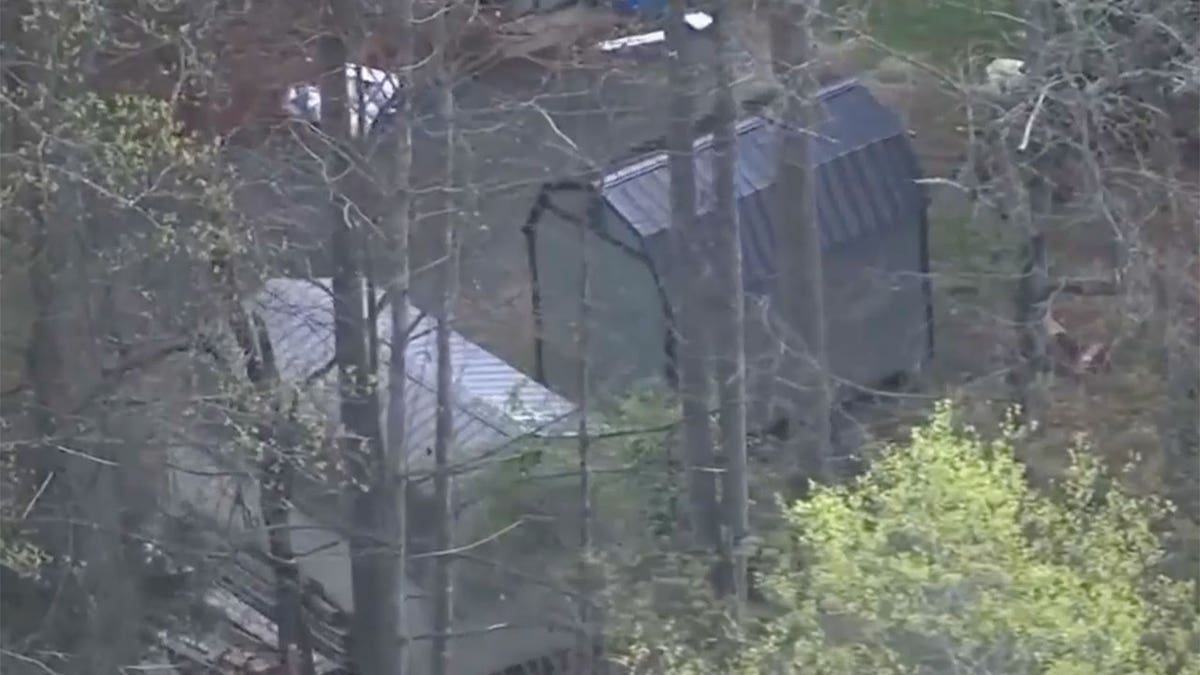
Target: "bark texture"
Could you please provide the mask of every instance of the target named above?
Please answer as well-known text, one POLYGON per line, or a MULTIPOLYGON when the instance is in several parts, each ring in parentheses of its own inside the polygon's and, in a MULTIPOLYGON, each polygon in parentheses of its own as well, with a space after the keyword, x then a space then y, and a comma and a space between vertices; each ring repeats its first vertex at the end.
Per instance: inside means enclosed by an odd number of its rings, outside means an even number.
POLYGON ((385 168, 382 225, 391 264, 385 288, 389 312, 391 342, 389 346, 387 411, 386 416, 386 455, 383 469, 384 493, 380 506, 394 509, 396 514, 390 540, 396 542, 395 562, 386 569, 395 576, 395 608, 388 610, 396 614, 400 648, 395 654, 396 664, 392 672, 399 675, 407 670, 404 649, 408 628, 405 621, 408 590, 408 569, 406 561, 408 534, 408 448, 406 443, 407 427, 407 367, 406 350, 409 328, 409 299, 410 277, 409 249, 412 203, 410 174, 412 163, 412 141, 408 118, 412 107, 407 92, 412 91, 412 75, 409 68, 413 60, 413 0, 391 0, 385 11, 386 24, 397 41, 397 59, 401 67, 395 69, 402 98, 393 119, 393 136, 384 145, 384 160, 390 158, 391 164, 385 168))
POLYGON ((722 502, 724 514, 725 540, 721 546, 728 558, 725 562, 729 575, 726 591, 732 594, 739 615, 746 598, 747 572, 744 552, 749 525, 746 443, 745 300, 742 269, 742 255, 735 185, 735 173, 737 158, 735 135, 736 112, 731 74, 733 10, 728 1, 721 5, 712 28, 717 44, 715 71, 716 87, 714 147, 715 215, 712 255, 715 278, 714 301, 716 336, 714 354, 718 401, 718 418, 723 470, 722 502))
POLYGON ((666 34, 670 51, 669 78, 671 111, 667 141, 670 180, 671 236, 676 259, 671 275, 676 300, 675 325, 680 399, 682 404, 684 453, 687 467, 691 528, 697 548, 713 552, 719 548, 719 515, 714 468, 713 436, 709 416, 711 401, 710 376, 707 359, 709 339, 703 314, 703 289, 710 281, 702 234, 697 226, 695 173, 692 130, 695 114, 695 69, 683 19, 687 4, 682 0, 671 0, 666 34))
POLYGON ((447 40, 445 12, 436 19, 439 26, 435 59, 440 82, 440 114, 444 128, 444 164, 441 179, 441 213, 445 214, 441 243, 442 247, 438 272, 438 289, 439 303, 435 337, 437 348, 437 398, 434 482, 435 515, 434 557, 432 574, 433 618, 432 662, 430 672, 434 675, 452 674, 450 641, 453 613, 453 555, 449 552, 453 544, 453 516, 450 455, 454 441, 452 398, 453 377, 450 340, 452 319, 458 283, 457 201, 455 197, 455 158, 456 152, 455 105, 450 69, 443 50, 447 40))
POLYGON ((352 625, 352 657, 361 675, 391 675, 399 670, 400 658, 397 605, 400 594, 396 539, 398 512, 394 491, 389 489, 395 478, 384 469, 389 465, 383 441, 375 373, 372 368, 370 348, 377 327, 369 322, 362 257, 361 224, 354 221, 356 209, 349 208, 354 150, 350 131, 348 90, 344 66, 347 61, 346 37, 350 8, 341 0, 325 0, 322 9, 322 33, 319 44, 320 92, 322 103, 321 127, 327 143, 326 174, 331 180, 331 203, 335 350, 342 431, 339 450, 350 472, 350 548, 354 615, 352 625))
POLYGON ((772 203, 777 245, 777 270, 773 301, 778 304, 785 352, 780 382, 792 452, 798 463, 801 479, 827 479, 830 471, 832 394, 826 349, 826 319, 820 225, 817 216, 808 137, 819 122, 815 79, 811 71, 812 51, 811 21, 815 8, 811 0, 789 3, 778 0, 773 7, 771 42, 774 73, 784 89, 779 166, 772 203))

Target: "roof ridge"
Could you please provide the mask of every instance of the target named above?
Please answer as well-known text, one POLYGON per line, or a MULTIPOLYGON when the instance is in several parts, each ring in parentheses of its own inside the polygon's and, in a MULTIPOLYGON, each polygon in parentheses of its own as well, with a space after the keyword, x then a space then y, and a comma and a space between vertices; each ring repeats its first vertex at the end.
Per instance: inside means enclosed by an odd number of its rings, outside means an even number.
MULTIPOLYGON (((606 174, 601 185, 603 189, 614 187, 660 167, 666 160, 669 151, 664 148, 657 148, 629 159, 619 168, 606 174)), ((817 95, 822 102, 826 102, 857 89, 866 88, 857 77, 848 77, 823 86, 818 90, 817 95)), ((778 122, 759 112, 753 112, 735 121, 735 135, 740 136, 764 125, 776 126, 778 122)), ((711 146, 715 135, 711 132, 707 132, 693 139, 693 152, 706 149, 711 146)))
MULTIPOLYGON (((646 171, 657 169, 666 161, 669 150, 665 149, 658 149, 640 156, 624 166, 606 175, 604 179, 603 188, 614 187, 643 174, 646 171)), ((762 115, 755 113, 739 119, 735 124, 735 135, 742 135, 767 124, 772 124, 771 120, 762 115)), ((714 139, 714 133, 706 133, 693 140, 693 152, 704 150, 711 146, 714 139)))
MULTIPOLYGON (((545 411, 547 417, 556 417, 572 407, 568 402, 485 347, 470 339, 457 330, 451 329, 451 349, 465 357, 456 362, 452 379, 454 408, 506 437, 515 438, 527 432, 530 420, 526 415, 516 415, 495 401, 489 392, 479 392, 466 381, 484 358, 489 362, 487 366, 498 366, 507 370, 514 381, 514 390, 542 389, 540 398, 554 409, 545 411)), ((306 278, 284 277, 270 277, 250 302, 255 306, 270 311, 285 311, 290 318, 307 324, 311 318, 318 318, 321 325, 314 331, 316 340, 328 346, 333 342, 331 281, 329 277, 306 278), (290 292, 285 285, 311 286, 317 297, 310 298, 289 296, 290 292)), ((420 317, 412 326, 413 332, 404 346, 409 363, 405 373, 407 381, 431 393, 436 393, 436 383, 424 367, 417 367, 416 363, 423 352, 433 348, 432 331, 436 325, 434 317, 421 313, 419 309, 410 305, 410 311, 420 317)), ((429 357, 436 358, 436 353, 428 353, 429 357)), ((390 305, 382 311, 392 311, 390 305)), ((274 335, 272 339, 287 339, 274 335)))

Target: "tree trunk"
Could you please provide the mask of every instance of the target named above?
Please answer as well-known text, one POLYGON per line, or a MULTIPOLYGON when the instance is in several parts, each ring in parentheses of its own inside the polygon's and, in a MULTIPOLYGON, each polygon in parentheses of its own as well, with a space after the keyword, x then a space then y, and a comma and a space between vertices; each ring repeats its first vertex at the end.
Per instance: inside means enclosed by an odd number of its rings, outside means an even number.
POLYGON ((445 53, 448 42, 446 12, 442 12, 437 19, 436 67, 440 82, 440 113, 444 127, 444 162, 441 186, 441 207, 439 211, 446 219, 443 225, 441 259, 439 263, 438 289, 439 307, 435 336, 437 348, 437 397, 434 482, 435 514, 434 550, 437 554, 433 562, 433 628, 431 672, 435 675, 452 674, 449 638, 453 614, 453 557, 449 552, 453 544, 453 518, 450 455, 454 440, 452 397, 453 377, 450 339, 452 318, 457 291, 458 261, 456 222, 458 217, 457 202, 454 198, 456 139, 452 79, 445 53))
POLYGON ((695 173, 692 128, 695 111, 695 68, 683 19, 686 8, 685 0, 671 0, 666 35, 671 55, 669 66, 670 100, 670 119, 667 142, 669 159, 672 246, 678 262, 671 271, 676 306, 675 323, 680 397, 682 406, 685 453, 687 465, 691 528, 697 548, 713 553, 719 549, 719 513, 713 464, 713 440, 709 416, 710 392, 702 289, 709 282, 702 234, 697 227, 695 173))
MULTIPOLYGON (((1049 167, 1061 153, 1050 147, 1043 153, 1044 159, 1024 159, 1007 146, 999 150, 1007 163, 1007 190, 1014 202, 1015 224, 1026 235, 1021 254, 1021 268, 1015 295, 1015 317, 1018 336, 1018 360, 1015 373, 1016 391, 1014 395, 1023 423, 1034 423, 1045 406, 1044 381, 1051 372, 1047 326, 1048 304, 1052 290, 1045 224, 1052 212, 1053 188, 1045 176, 1054 175, 1054 169, 1049 167)), ((1065 65, 1048 61, 1050 39, 1058 31, 1059 9, 1052 3, 1029 0, 1024 8, 1029 28, 1026 45, 1027 76, 1038 82, 1045 82, 1048 68, 1065 65)), ((1077 100, 1074 107, 1077 139, 1069 139, 1086 153, 1096 152, 1089 131, 1091 123, 1086 105, 1077 100)), ((1064 67, 1071 72, 1082 72, 1082 54, 1075 48, 1064 67)), ((1101 192, 1104 188, 1097 173, 1092 189, 1101 192)), ((1052 138, 1049 143, 1062 142, 1052 138)))
POLYGON ((1159 415, 1159 436, 1165 456, 1163 484, 1180 512, 1190 519, 1200 519, 1200 498, 1197 494, 1200 483, 1200 471, 1197 466, 1200 459, 1200 418, 1197 414, 1200 388, 1200 368, 1197 364, 1195 297, 1187 298, 1195 291, 1186 287, 1196 281, 1187 274, 1187 264, 1180 253, 1166 252, 1157 270, 1153 270, 1155 336, 1159 353, 1159 374, 1164 385, 1165 402, 1159 415))
MULTIPOLYGON (((1200 222, 1188 211, 1179 181, 1181 159, 1173 137, 1166 98, 1160 91, 1151 90, 1146 98, 1156 110, 1154 143, 1151 156, 1154 167, 1161 172, 1161 192, 1158 196, 1164 208, 1166 237, 1147 246, 1155 259, 1147 260, 1153 293, 1153 311, 1151 318, 1158 357, 1158 375, 1165 388, 1165 403, 1159 407, 1158 434, 1164 454, 1162 481, 1166 492, 1182 516, 1200 522, 1200 343, 1200 286, 1195 273, 1195 257, 1200 247, 1200 222)), ((1147 68, 1153 64, 1138 64, 1147 68)))
POLYGON ((721 7, 712 28, 717 45, 714 156, 715 229, 712 255, 716 282, 714 292, 714 323, 717 332, 714 354, 718 399, 720 442, 724 469, 722 499, 725 515, 726 539, 721 548, 730 557, 724 562, 730 576, 725 590, 732 593, 739 616, 746 597, 747 585, 746 558, 742 555, 749 525, 746 447, 745 298, 743 285, 741 245, 735 185, 735 170, 737 159, 735 132, 736 114, 731 74, 733 10, 727 0, 721 7))
MULTIPOLYGON (((1020 256, 1021 268, 1014 296, 1014 317, 1017 334, 1017 359, 1012 376, 1014 388, 1013 397, 1023 423, 1031 424, 1044 407, 1038 397, 1042 381, 1049 368, 1048 347, 1049 338, 1045 330, 1049 281, 1045 234, 1042 230, 1042 222, 1049 207, 1050 197, 1049 188, 1035 176, 1030 176, 1021 159, 1008 144, 1007 134, 1001 134, 993 151, 1002 158, 1004 189, 1009 203, 1005 209, 1025 237, 1020 256)), ((1042 78, 1048 65, 1044 56, 1049 38, 1053 30, 1054 18, 1052 4, 1030 0, 1024 8, 1029 25, 1026 47, 1028 77, 1042 78)))
MULTIPOLYGON (((304 613, 304 593, 299 569, 292 544, 289 526, 290 501, 294 482, 293 460, 281 456, 283 448, 266 448, 267 459, 262 466, 261 505, 264 526, 268 532, 268 550, 275 582, 275 620, 277 628, 277 647, 282 661, 292 656, 297 675, 311 675, 315 674, 311 637, 304 613)), ((267 437, 263 441, 273 442, 267 437)))
POLYGON ((410 282, 409 249, 412 201, 410 186, 412 159, 411 129, 408 124, 412 78, 409 68, 413 60, 413 0, 393 0, 388 6, 387 22, 398 47, 396 75, 398 79, 396 90, 402 97, 394 119, 391 175, 382 182, 391 194, 383 200, 383 226, 392 267, 385 290, 390 308, 390 359, 388 363, 388 390, 385 463, 383 477, 387 487, 385 501, 395 511, 395 526, 391 536, 396 545, 395 564, 388 568, 396 577, 395 607, 388 610, 395 613, 400 646, 395 656, 398 662, 392 672, 401 675, 407 670, 404 649, 408 628, 405 621, 408 590, 407 545, 408 531, 408 499, 407 394, 407 366, 406 351, 409 327, 409 286, 410 282))
POLYGON ((219 281, 226 292, 225 303, 230 315, 230 325, 243 359, 247 379, 252 386, 252 403, 243 407, 253 426, 253 436, 261 446, 260 508, 267 535, 269 557, 275 584, 275 612, 273 617, 277 628, 277 648, 281 662, 291 658, 296 675, 311 675, 315 674, 311 635, 305 618, 303 590, 299 568, 293 549, 289 518, 294 480, 294 459, 285 455, 286 449, 295 445, 280 436, 280 427, 293 421, 283 419, 284 412, 280 408, 278 371, 266 327, 259 317, 246 311, 238 300, 233 272, 227 260, 217 260, 212 267, 225 277, 219 281))
POLYGON ((1022 247, 1022 267, 1014 299, 1015 323, 1018 334, 1018 360, 1014 373, 1014 398, 1023 421, 1030 422, 1038 418, 1044 404, 1039 397, 1042 379, 1049 370, 1048 337, 1045 330, 1046 302, 1049 288, 1044 234, 1034 229, 1032 211, 1024 210, 1024 214, 1018 218, 1032 231, 1022 247))
MULTIPOLYGON (((30 179, 11 181, 24 188, 18 195, 31 221, 29 276, 33 312, 26 371, 33 395, 33 427, 40 436, 25 455, 40 498, 31 504, 41 546, 66 564, 45 565, 62 577, 54 580, 70 600, 52 605, 43 621, 54 630, 50 642, 68 646, 86 657, 72 660, 70 672, 117 672, 138 655, 142 597, 134 564, 123 535, 127 505, 121 480, 134 457, 120 441, 108 440, 104 407, 88 410, 87 393, 101 380, 106 354, 93 304, 97 290, 108 277, 93 276, 98 259, 104 273, 110 262, 89 249, 94 221, 85 202, 84 187, 70 176, 82 175, 72 142, 41 131, 60 128, 59 107, 81 93, 75 77, 87 64, 85 48, 72 38, 97 26, 70 10, 51 15, 24 2, 7 5, 3 31, 6 39, 5 94, 13 96, 16 112, 3 136, 16 147, 36 148, 30 179), (78 608, 85 616, 74 615, 67 608, 78 608)), ((6 162, 5 179, 17 177, 9 173, 21 162, 6 162)))
POLYGON ((328 141, 327 175, 333 176, 331 214, 333 229, 332 240, 335 347, 342 431, 341 454, 349 466, 352 483, 350 540, 353 607, 353 658, 361 675, 391 675, 398 672, 400 651, 397 604, 400 592, 395 537, 398 512, 394 491, 388 489, 395 479, 387 474, 388 461, 384 451, 378 398, 368 346, 376 327, 368 322, 359 234, 363 228, 348 220, 356 210, 343 208, 349 189, 351 141, 344 33, 347 9, 335 0, 326 0, 322 8, 322 34, 319 44, 322 110, 321 127, 328 141))
POLYGON ((1017 335, 1017 354, 1010 378, 1013 389, 1012 396, 1023 424, 1031 424, 1041 412, 1043 404, 1039 396, 1042 390, 1042 382, 1049 369, 1048 342, 1046 315, 1050 288, 1045 236, 1040 225, 1048 200, 1048 190, 1035 179, 1028 178, 1021 161, 1002 134, 991 151, 1000 158, 1005 202, 1003 209, 1010 223, 1025 236, 1020 251, 1021 266, 1013 298, 1014 324, 1017 335))
MULTIPOLYGON (((592 507, 590 453, 591 441, 588 428, 590 371, 589 354, 590 324, 590 268, 588 237, 592 227, 579 227, 580 267, 579 320, 577 326, 577 352, 580 356, 578 366, 579 390, 578 425, 579 497, 580 597, 579 602, 580 638, 572 672, 581 675, 591 675, 594 669, 593 656, 594 642, 593 611, 594 600, 591 591, 592 535, 592 507)), ((604 207, 594 198, 589 201, 588 213, 589 225, 594 225, 595 216, 604 207)))
POLYGON ((793 3, 776 0, 771 26, 771 47, 774 71, 784 90, 779 165, 772 203, 776 232, 777 268, 774 298, 781 307, 785 353, 781 381, 791 449, 798 463, 801 478, 827 479, 830 475, 831 443, 830 421, 832 398, 826 349, 823 258, 808 134, 817 124, 814 76, 809 65, 812 60, 811 22, 814 11, 810 0, 793 3))
MULTIPOLYGON (((46 528, 53 552, 80 563, 78 601, 87 615, 76 649, 87 658, 77 659, 71 672, 117 672, 138 656, 141 601, 134 561, 130 559, 123 535, 122 463, 131 461, 121 441, 88 441, 106 437, 102 410, 86 413, 81 395, 99 380, 102 348, 89 306, 94 292, 85 250, 87 219, 78 186, 62 182, 53 197, 38 189, 31 209, 37 218, 30 275, 35 312, 27 372, 35 395, 37 429, 46 444, 36 451, 40 484, 43 474, 53 487, 42 499, 54 512, 46 514, 48 522, 64 522, 61 531, 57 526, 46 528), (60 449, 69 444, 71 455, 60 449)), ((66 635, 74 634, 76 627, 64 622, 60 627, 66 635)), ((61 570, 63 574, 74 575, 71 564, 61 570)))

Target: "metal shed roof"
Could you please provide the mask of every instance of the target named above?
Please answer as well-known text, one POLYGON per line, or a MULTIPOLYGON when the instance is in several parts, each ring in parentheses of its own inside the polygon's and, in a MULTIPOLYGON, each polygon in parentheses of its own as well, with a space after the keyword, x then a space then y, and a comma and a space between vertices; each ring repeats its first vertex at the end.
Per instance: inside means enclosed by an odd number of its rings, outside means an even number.
MULTIPOLYGON (((919 225, 925 208, 924 190, 917 181, 921 173, 900 116, 881 103, 858 81, 847 81, 822 89, 819 97, 826 117, 812 138, 810 158, 816 170, 816 207, 824 245, 828 247, 898 225, 919 225)), ((766 189, 774 183, 780 127, 761 117, 750 117, 736 126, 737 165, 735 174, 747 291, 764 291, 774 270, 772 254, 774 235, 766 189)), ((608 205, 645 239, 665 233, 670 224, 669 174, 666 152, 658 152, 607 174, 601 190, 608 205)), ((696 141, 697 214, 702 218, 714 209, 712 135, 696 141)))
MULTIPOLYGON (((524 434, 557 431, 566 427, 573 405, 507 364, 496 356, 454 332, 450 337, 454 385, 456 447, 467 452, 486 452, 524 434)), ((253 302, 267 328, 282 379, 300 383, 328 369, 334 356, 333 307, 330 279, 270 279, 253 302)), ((436 412, 436 347, 433 320, 412 311, 410 321, 417 321, 406 346, 408 385, 406 389, 408 449, 415 456, 434 444, 436 412)), ((391 344, 390 307, 380 312, 378 327, 380 346, 381 375, 386 375, 388 354, 391 344)))

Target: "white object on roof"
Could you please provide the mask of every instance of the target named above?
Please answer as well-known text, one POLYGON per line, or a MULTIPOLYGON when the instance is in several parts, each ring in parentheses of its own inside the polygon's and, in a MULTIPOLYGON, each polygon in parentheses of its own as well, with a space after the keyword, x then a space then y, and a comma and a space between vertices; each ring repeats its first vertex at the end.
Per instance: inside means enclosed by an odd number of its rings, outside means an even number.
POLYGON ((702 12, 691 12, 684 15, 684 21, 691 27, 696 30, 703 30, 712 24, 713 20, 709 14, 702 12))
MULTIPOLYGON (((366 117, 366 130, 370 130, 380 115, 388 110, 399 87, 399 79, 396 75, 358 64, 346 64, 347 94, 350 110, 351 134, 357 136, 360 128, 359 117, 361 111, 366 117)), ((293 117, 313 123, 320 122, 321 103, 319 86, 314 84, 301 84, 290 87, 284 96, 283 106, 285 111, 293 117)))
MULTIPOLYGON (((665 31, 659 30, 652 32, 617 38, 604 41, 599 44, 599 50, 609 52, 616 51, 630 47, 657 43, 665 41, 665 31)), ((689 12, 684 15, 684 21, 687 25, 695 30, 700 31, 705 29, 712 24, 713 20, 711 16, 704 12, 689 12)))

